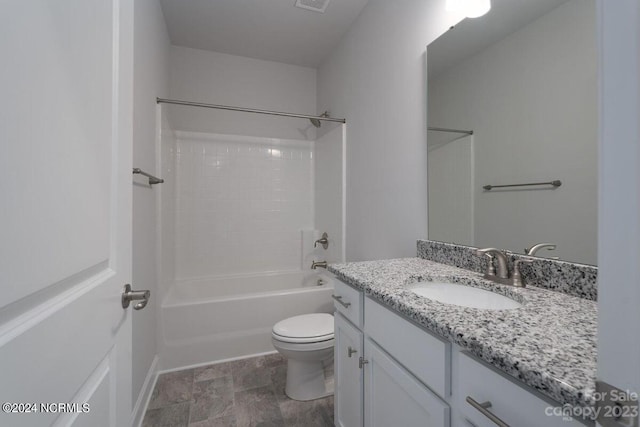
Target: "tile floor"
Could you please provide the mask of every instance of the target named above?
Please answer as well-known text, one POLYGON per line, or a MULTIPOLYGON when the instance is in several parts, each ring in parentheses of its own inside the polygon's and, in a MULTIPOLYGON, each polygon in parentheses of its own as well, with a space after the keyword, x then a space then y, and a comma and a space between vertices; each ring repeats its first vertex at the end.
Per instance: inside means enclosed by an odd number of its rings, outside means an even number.
MULTIPOLYGON (((158 379, 143 421, 143 427, 303 427, 326 427, 333 426, 333 396, 308 402, 300 402, 289 399, 284 393, 286 377, 286 361, 278 354, 257 357, 162 374, 158 379)), ((333 368, 326 370, 327 381, 333 381, 333 368)))

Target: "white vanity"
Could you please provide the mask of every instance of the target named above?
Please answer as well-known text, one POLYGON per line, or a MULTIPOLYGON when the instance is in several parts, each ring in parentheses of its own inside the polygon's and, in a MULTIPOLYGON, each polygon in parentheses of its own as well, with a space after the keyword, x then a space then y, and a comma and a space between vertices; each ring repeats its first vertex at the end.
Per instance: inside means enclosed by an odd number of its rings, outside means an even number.
MULTIPOLYGON (((471 355, 460 346, 417 325, 412 321, 386 307, 385 303, 336 279, 335 286, 335 425, 341 427, 478 426, 508 425, 521 427, 560 426, 568 427, 584 425, 576 420, 568 420, 557 414, 562 405, 471 355)), ((503 311, 494 311, 498 319, 503 311)))

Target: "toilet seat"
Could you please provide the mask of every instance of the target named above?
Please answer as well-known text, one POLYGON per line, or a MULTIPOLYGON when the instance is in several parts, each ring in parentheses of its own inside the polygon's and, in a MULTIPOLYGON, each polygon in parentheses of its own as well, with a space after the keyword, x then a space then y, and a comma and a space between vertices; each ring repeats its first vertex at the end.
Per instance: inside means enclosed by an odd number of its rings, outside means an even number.
POLYGON ((302 344, 315 343, 333 340, 334 336, 334 320, 332 314, 322 313, 314 313, 291 317, 283 320, 275 324, 272 330, 272 334, 273 338, 279 341, 295 344, 302 344))

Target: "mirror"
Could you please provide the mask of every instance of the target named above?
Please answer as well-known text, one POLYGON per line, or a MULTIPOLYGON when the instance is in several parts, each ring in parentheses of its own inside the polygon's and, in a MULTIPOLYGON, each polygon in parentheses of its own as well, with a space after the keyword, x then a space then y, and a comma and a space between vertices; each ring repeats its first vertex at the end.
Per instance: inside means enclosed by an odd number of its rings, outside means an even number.
POLYGON ((537 243, 553 243, 556 249, 542 248, 535 256, 554 257, 573 262, 595 265, 597 253, 597 136, 598 132, 597 85, 596 12, 595 0, 492 0, 492 10, 482 18, 464 20, 429 45, 427 51, 428 93, 428 147, 429 239, 481 247, 495 247, 521 253, 537 243), (557 181, 562 185, 512 185, 557 181))

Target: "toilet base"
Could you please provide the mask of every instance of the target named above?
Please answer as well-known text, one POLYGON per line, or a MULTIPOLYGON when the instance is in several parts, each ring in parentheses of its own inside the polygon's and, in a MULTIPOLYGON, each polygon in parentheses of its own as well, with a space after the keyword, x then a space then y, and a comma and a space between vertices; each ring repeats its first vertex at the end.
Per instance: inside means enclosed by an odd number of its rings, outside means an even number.
POLYGON ((333 387, 328 388, 325 382, 325 373, 323 361, 309 361, 288 359, 287 364, 287 374, 285 392, 288 397, 294 400, 302 401, 306 401, 318 399, 332 395, 334 392, 333 387))

